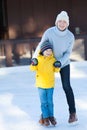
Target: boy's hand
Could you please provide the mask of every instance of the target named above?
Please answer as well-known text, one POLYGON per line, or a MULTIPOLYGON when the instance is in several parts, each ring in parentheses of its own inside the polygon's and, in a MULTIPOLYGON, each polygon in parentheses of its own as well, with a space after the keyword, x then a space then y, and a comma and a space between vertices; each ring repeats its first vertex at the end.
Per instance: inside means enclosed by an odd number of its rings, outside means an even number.
POLYGON ((34 59, 31 59, 31 65, 35 66, 38 65, 38 60, 36 58, 32 58, 34 59))
POLYGON ((61 62, 59 61, 55 61, 53 65, 54 67, 59 68, 61 67, 61 62))

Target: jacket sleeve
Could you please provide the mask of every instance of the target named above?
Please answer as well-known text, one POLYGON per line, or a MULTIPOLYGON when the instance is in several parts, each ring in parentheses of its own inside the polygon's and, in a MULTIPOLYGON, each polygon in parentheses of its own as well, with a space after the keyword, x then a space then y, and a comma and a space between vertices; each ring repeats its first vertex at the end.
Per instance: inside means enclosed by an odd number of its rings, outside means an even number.
MULTIPOLYGON (((56 67, 53 66, 54 72, 59 72, 60 70, 60 68, 56 67)), ((56 61, 55 57, 54 59, 54 63, 56 61)))
POLYGON ((36 71, 37 70, 37 66, 34 66, 30 65, 29 68, 31 71, 36 71))
POLYGON ((54 66, 54 72, 60 72, 60 68, 55 68, 54 66))

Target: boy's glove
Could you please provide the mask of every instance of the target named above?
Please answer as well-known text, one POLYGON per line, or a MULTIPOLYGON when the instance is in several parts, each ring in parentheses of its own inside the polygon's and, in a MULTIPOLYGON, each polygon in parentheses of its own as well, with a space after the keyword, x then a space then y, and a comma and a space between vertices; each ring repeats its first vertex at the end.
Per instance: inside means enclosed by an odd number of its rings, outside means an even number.
POLYGON ((38 64, 38 60, 36 58, 32 58, 34 59, 31 59, 31 65, 36 66, 38 64))
POLYGON ((59 61, 55 61, 53 65, 53 66, 57 68, 57 67, 60 68, 61 66, 61 62, 59 61))

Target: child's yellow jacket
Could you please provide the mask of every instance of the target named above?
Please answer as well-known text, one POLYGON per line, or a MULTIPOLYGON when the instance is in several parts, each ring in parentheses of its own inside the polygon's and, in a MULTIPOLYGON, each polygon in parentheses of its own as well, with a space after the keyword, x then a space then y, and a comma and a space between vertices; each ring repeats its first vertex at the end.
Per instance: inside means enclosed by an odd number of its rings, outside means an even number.
POLYGON ((36 58, 38 59, 38 64, 39 65, 35 66, 30 65, 30 70, 35 71, 36 71, 36 86, 42 88, 44 88, 45 89, 54 87, 55 83, 55 73, 53 72, 59 72, 60 70, 60 68, 55 68, 53 65, 54 62, 56 61, 53 55, 52 55, 48 57, 42 56, 44 55, 40 55, 36 58))

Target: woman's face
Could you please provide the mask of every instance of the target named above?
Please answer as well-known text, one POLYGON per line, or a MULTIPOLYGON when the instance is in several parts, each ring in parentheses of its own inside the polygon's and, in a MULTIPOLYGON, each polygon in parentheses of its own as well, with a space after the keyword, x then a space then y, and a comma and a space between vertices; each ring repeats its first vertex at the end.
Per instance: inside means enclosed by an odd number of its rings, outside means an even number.
POLYGON ((59 20, 57 23, 57 27, 60 28, 58 29, 62 31, 66 29, 68 26, 67 22, 63 20, 59 20))

